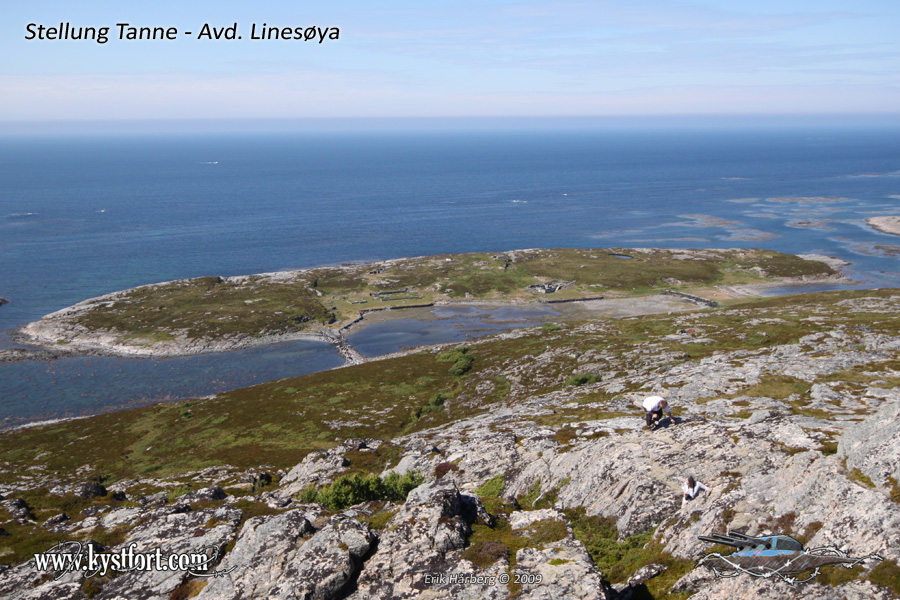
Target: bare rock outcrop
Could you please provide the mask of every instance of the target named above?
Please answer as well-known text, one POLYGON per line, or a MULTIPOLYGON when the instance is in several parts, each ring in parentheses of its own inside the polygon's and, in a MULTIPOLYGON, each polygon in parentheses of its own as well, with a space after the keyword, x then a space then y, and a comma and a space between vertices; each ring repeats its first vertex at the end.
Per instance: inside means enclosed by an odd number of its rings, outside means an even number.
POLYGON ((358 572, 363 558, 369 551, 374 541, 374 537, 367 526, 351 518, 341 515, 330 518, 317 532, 309 521, 318 517, 314 510, 294 509, 276 516, 266 517, 255 517, 246 523, 231 552, 219 567, 225 574, 210 581, 197 598, 204 599, 241 599, 264 598, 319 600, 334 598, 351 583, 358 572))
POLYGON ((838 456, 845 458, 848 469, 857 469, 878 486, 883 488, 895 485, 900 477, 900 393, 895 392, 890 395, 896 397, 895 401, 887 403, 880 409, 860 423, 848 429, 841 438, 838 445, 838 456))
POLYGON ((450 483, 436 483, 422 485, 411 492, 406 502, 394 516, 379 539, 377 550, 367 561, 365 569, 358 579, 356 592, 350 597, 356 600, 369 599, 414 598, 430 586, 425 582, 427 574, 451 571, 454 561, 448 557, 450 552, 464 547, 475 515, 467 513, 467 506, 458 490, 450 483))
POLYGON ((373 439, 350 439, 343 442, 338 446, 326 451, 317 451, 309 453, 300 463, 295 466, 282 478, 278 493, 281 497, 288 498, 310 486, 321 486, 331 482, 337 476, 351 466, 350 461, 344 455, 351 451, 359 451, 376 452, 382 441, 373 439))

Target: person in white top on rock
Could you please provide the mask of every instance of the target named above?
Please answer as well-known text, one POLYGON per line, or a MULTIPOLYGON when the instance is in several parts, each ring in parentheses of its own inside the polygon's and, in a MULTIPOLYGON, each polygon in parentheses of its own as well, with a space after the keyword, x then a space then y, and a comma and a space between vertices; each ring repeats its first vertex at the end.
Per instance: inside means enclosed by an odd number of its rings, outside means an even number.
POLYGON ((646 413, 646 428, 652 431, 655 424, 663 418, 664 411, 668 416, 670 423, 674 425, 676 422, 672 416, 671 411, 666 400, 660 396, 648 396, 643 403, 643 407, 646 413))
POLYGON ((692 476, 688 476, 682 485, 683 492, 682 507, 687 502, 694 499, 699 495, 701 491, 708 491, 709 488, 700 482, 695 480, 692 476))

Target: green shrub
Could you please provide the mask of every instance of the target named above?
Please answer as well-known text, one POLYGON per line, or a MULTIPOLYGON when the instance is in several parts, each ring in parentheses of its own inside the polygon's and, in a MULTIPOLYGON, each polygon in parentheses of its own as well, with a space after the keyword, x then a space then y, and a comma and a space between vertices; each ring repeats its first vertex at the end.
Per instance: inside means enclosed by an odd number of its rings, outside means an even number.
POLYGON ((424 416, 442 407, 450 396, 447 395, 445 390, 441 390, 431 397, 426 404, 410 412, 411 421, 415 421, 424 416))
POLYGON ((638 569, 650 563, 658 563, 667 567, 665 572, 647 582, 647 590, 651 598, 665 598, 680 599, 686 597, 681 593, 672 593, 671 588, 675 582, 694 567, 694 561, 674 557, 666 553, 659 542, 652 540, 652 529, 632 535, 622 541, 618 541, 618 533, 615 517, 587 516, 583 507, 565 510, 571 522, 576 539, 582 542, 599 568, 611 582, 623 582, 638 569))
POLYGON ((652 531, 630 536, 620 543, 618 539, 618 531, 615 518, 611 517, 591 516, 585 516, 583 508, 566 511, 572 522, 576 538, 582 542, 597 565, 613 582, 624 581, 632 573, 619 567, 627 558, 631 559, 634 555, 639 554, 643 548, 650 540, 652 531))
POLYGON ((585 373, 583 374, 577 374, 570 377, 565 383, 569 386, 578 386, 592 384, 601 381, 602 377, 598 374, 589 374, 585 373))
POLYGON ((313 486, 308 486, 296 494, 296 499, 303 503, 313 503, 317 501, 318 495, 318 490, 313 486))
POLYGON ((463 346, 441 353, 437 357, 438 362, 452 362, 453 364, 449 370, 449 373, 454 376, 460 376, 469 371, 474 361, 474 357, 469 352, 469 347, 463 346))
POLYGON ((401 475, 395 472, 390 473, 387 477, 383 479, 385 498, 383 499, 394 501, 405 501, 409 493, 424 482, 424 477, 416 472, 409 471, 401 475))
POLYGON ((348 477, 339 479, 318 492, 318 502, 330 510, 339 510, 360 503, 379 499, 381 483, 380 478, 374 475, 367 475, 355 474, 348 477))
POLYGON ((453 364, 449 370, 449 373, 454 376, 460 376, 469 371, 471 368, 474 361, 474 357, 468 354, 464 354, 457 360, 453 364))
POLYGON ((326 509, 334 511, 365 502, 381 500, 404 501, 410 491, 424 482, 424 477, 414 472, 408 472, 402 475, 394 472, 383 479, 375 474, 363 475, 358 473, 340 478, 318 490, 311 486, 298 493, 297 499, 305 503, 311 503, 316 502, 322 504, 326 509))
POLYGON ((835 587, 857 579, 863 568, 858 565, 848 568, 841 565, 825 565, 818 573, 815 578, 816 582, 822 585, 827 585, 831 587, 835 587))
POLYGON ((434 409, 438 408, 444 405, 445 401, 449 398, 442 392, 438 392, 428 401, 428 406, 434 409))

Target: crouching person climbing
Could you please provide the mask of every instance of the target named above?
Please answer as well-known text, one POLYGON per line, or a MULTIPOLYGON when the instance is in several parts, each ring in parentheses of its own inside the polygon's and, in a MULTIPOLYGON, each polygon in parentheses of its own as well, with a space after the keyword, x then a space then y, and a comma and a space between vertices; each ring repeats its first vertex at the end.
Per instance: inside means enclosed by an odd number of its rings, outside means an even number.
POLYGON ((674 425, 676 422, 672 416, 671 411, 666 400, 660 396, 649 396, 644 400, 643 405, 646 415, 646 426, 650 431, 654 430, 656 425, 663 417, 663 412, 667 415, 670 423, 674 425))
POLYGON ((688 476, 682 484, 683 497, 682 500, 682 507, 688 502, 695 499, 703 491, 708 491, 709 488, 702 483, 696 480, 692 476, 688 476))

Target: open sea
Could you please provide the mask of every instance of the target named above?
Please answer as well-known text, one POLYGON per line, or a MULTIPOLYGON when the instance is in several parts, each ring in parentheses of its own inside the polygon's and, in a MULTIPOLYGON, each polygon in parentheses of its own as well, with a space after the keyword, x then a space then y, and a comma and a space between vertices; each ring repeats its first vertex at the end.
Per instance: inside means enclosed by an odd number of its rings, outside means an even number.
MULTIPOLYGON (((879 233, 865 225, 866 217, 900 214, 900 129, 805 130, 512 132, 242 134, 0 137, 0 295, 10 302, 0 307, 0 330, 9 330, 86 298, 142 284, 205 275, 232 275, 416 255, 542 247, 759 247, 794 253, 826 253, 853 263, 846 272, 871 287, 900 286, 900 237, 879 233)), ((231 353, 157 360, 91 357, 0 364, 0 427, 38 419, 94 413, 164 399, 185 398, 338 366, 342 361, 327 343, 298 342, 231 353)), ((424 321, 374 326, 355 333, 351 341, 369 355, 406 346, 464 339, 467 323, 482 333, 533 322, 536 316, 477 311, 424 321)), ((0 335, 0 348, 15 345, 7 333, 0 335)))

